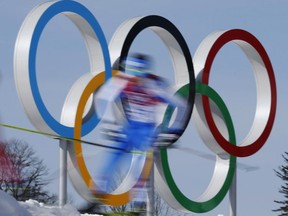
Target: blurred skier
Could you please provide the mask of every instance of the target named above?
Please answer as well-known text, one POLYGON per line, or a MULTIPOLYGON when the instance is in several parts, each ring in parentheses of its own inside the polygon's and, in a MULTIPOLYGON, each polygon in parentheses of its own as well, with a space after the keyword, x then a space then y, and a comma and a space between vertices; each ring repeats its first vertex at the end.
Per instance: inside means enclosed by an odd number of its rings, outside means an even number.
MULTIPOLYGON (((95 100, 97 113, 100 114, 103 122, 103 130, 109 139, 112 139, 117 147, 123 149, 123 151, 114 150, 112 157, 103 169, 105 173, 104 181, 108 181, 111 175, 115 170, 118 163, 125 152, 138 151, 145 153, 155 142, 160 132, 157 125, 158 106, 162 103, 176 107, 184 107, 187 105, 185 100, 175 95, 168 89, 169 85, 164 79, 151 73, 151 61, 148 55, 136 54, 120 61, 120 71, 103 86, 97 94, 95 100), (127 122, 117 122, 117 113, 115 116, 115 110, 119 109, 119 105, 127 122)), ((182 132, 181 128, 170 128, 168 132, 171 136, 171 142, 177 139, 182 132)))

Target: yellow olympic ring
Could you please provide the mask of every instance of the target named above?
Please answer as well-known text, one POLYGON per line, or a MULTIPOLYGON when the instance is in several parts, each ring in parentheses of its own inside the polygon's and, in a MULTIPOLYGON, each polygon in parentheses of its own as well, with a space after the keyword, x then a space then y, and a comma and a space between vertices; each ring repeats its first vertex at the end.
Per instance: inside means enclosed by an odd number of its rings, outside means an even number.
MULTIPOLYGON (((74 137, 76 140, 81 138, 82 136, 81 130, 84 110, 86 105, 89 98, 104 82, 105 76, 103 72, 95 76, 87 85, 83 92, 79 101, 76 113, 75 122, 74 133, 74 137)), ((97 184, 93 180, 87 168, 83 157, 81 143, 75 141, 73 147, 69 149, 69 153, 75 154, 76 162, 82 177, 87 187, 90 188, 97 189, 97 184)), ((129 202, 131 199, 131 190, 122 193, 116 194, 112 193, 102 194, 95 191, 91 189, 92 194, 96 197, 96 200, 100 200, 107 205, 116 206, 122 205, 129 202)), ((141 175, 140 179, 144 180, 144 182, 148 179, 152 164, 153 160, 153 156, 151 154, 147 154, 150 156, 146 158, 145 165, 141 175)), ((112 71, 113 75, 118 71, 112 71)))

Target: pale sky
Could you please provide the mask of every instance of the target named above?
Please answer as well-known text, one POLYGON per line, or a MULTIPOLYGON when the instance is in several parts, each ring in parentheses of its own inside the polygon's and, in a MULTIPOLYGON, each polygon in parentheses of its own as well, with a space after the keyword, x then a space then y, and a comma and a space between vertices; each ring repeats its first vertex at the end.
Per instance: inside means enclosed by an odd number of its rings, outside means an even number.
MULTIPOLYGON (((91 11, 99 22, 108 43, 119 25, 126 20, 136 16, 159 15, 169 20, 179 29, 186 41, 193 56, 200 42, 210 33, 221 30, 234 29, 243 29, 254 35, 262 44, 270 57, 275 73, 277 88, 277 112, 273 129, 266 143, 260 151, 247 158, 242 158, 238 160, 242 164, 259 167, 256 171, 248 172, 238 169, 237 183, 238 215, 243 216, 265 216, 278 215, 270 210, 279 207, 272 200, 282 200, 282 196, 277 192, 282 182, 276 177, 273 170, 283 163, 281 155, 287 150, 288 134, 287 100, 288 68, 287 62, 288 54, 288 16, 287 12, 288 2, 284 0, 247 1, 207 0, 183 0, 179 1, 165 0, 147 0, 143 1, 123 0, 84 0, 80 2, 91 11)), ((63 16, 58 15, 48 23, 41 38, 38 49, 37 62, 37 77, 41 95, 48 109, 56 119, 60 118, 61 110, 66 96, 73 83, 83 74, 89 72, 89 63, 84 43, 75 26, 63 16)), ((211 86, 220 94, 230 111, 236 131, 237 142, 243 139, 249 130, 254 115, 256 98, 254 77, 248 61, 239 48, 232 44, 228 44, 221 51, 214 62, 210 78, 211 86)), ((45 0, 5 0, 0 2, 0 67, 1 71, 0 90, 1 105, 0 110, 0 122, 35 129, 28 119, 18 98, 13 75, 13 55, 16 38, 22 23, 30 11, 45 0)), ((170 150, 172 171, 179 186, 192 200, 204 191, 213 171, 214 162, 184 151, 176 150, 170 150)), ((58 142, 45 137, 9 129, 1 128, 2 137, 6 140, 14 138, 23 140, 31 144, 37 153, 49 168, 54 180, 48 188, 57 194, 58 183, 57 178, 59 159, 58 142)), ((146 29, 135 41, 131 50, 137 52, 147 52, 154 57, 156 73, 166 77, 173 83, 173 71, 171 62, 167 51, 159 39, 146 29)), ((208 154, 213 154, 200 139, 195 127, 191 124, 178 145, 193 148, 208 154)), ((228 197, 220 205, 210 212, 201 215, 207 216, 228 215, 228 197)), ((70 184, 69 193, 76 203, 82 203, 81 199, 70 184)), ((98 154, 93 152, 89 156, 98 154)))

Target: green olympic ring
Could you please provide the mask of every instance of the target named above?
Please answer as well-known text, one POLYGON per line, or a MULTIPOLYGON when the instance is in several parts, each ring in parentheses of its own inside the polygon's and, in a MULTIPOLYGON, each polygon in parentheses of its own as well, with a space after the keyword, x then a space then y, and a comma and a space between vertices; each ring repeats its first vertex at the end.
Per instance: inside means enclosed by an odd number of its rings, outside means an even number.
MULTIPOLYGON (((234 176, 236 164, 236 157, 230 154, 229 164, 229 168, 224 181, 221 188, 218 192, 214 193, 210 199, 201 201, 194 201, 186 197, 181 191, 176 184, 172 175, 169 165, 167 150, 167 148, 161 148, 158 154, 156 153, 155 163, 157 167, 160 171, 164 177, 164 180, 168 186, 167 188, 161 188, 164 189, 164 193, 170 191, 175 199, 174 201, 166 200, 170 205, 175 207, 184 211, 191 211, 197 213, 202 213, 207 212, 213 209, 223 200, 230 188, 234 176), (179 203, 175 206, 175 201, 179 203)), ((227 108, 224 102, 218 94, 210 87, 204 84, 198 82, 196 85, 196 94, 201 94, 206 96, 210 98, 217 106, 220 110, 227 128, 229 136, 229 141, 234 145, 236 145, 236 140, 234 128, 231 117, 227 108)), ((167 127, 170 120, 175 109, 169 106, 166 110, 162 124, 163 124, 163 127, 167 127)), ((188 85, 185 85, 179 89, 176 93, 182 96, 186 97, 189 92, 188 85)), ((164 200, 167 196, 164 195, 164 200)))

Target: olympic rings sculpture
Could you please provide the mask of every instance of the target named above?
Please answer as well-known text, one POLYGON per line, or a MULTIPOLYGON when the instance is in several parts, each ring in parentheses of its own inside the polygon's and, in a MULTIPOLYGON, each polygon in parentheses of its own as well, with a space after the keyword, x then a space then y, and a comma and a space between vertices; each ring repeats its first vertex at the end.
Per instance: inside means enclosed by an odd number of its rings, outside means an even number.
MULTIPOLYGON (((195 200, 191 200, 184 195, 177 186, 170 171, 167 152, 164 148, 155 154, 155 185, 162 197, 173 207, 181 211, 201 213, 210 211, 222 201, 229 189, 234 176, 236 161, 236 157, 245 157, 254 154, 264 145, 272 129, 276 111, 276 85, 273 69, 267 53, 259 41, 248 32, 238 29, 216 32, 207 36, 199 46, 193 60, 195 67, 193 67, 192 58, 188 47, 183 37, 177 28, 168 20, 159 16, 136 17, 123 23, 115 33, 108 47, 104 34, 94 15, 85 7, 79 3, 72 1, 57 1, 41 4, 29 13, 20 29, 15 47, 14 62, 14 74, 19 97, 29 118, 37 129, 77 140, 91 132, 101 120, 97 116, 97 112, 92 105, 94 92, 114 74, 112 66, 117 59, 127 55, 133 41, 141 31, 148 28, 157 34, 166 45, 171 55, 176 76, 175 87, 178 93, 186 97, 189 105, 185 111, 182 128, 185 129, 190 120, 193 105, 195 102, 195 120, 200 134, 204 142, 216 155, 216 162, 213 176, 205 192, 195 200), (36 75, 36 56, 38 44, 43 30, 48 22, 57 14, 62 14, 69 18, 81 32, 86 43, 90 62, 90 72, 83 75, 72 87, 67 97, 62 111, 60 123, 51 116, 42 99, 38 87, 36 75), (250 61, 255 75, 257 90, 257 105, 254 120, 250 132, 241 144, 237 145, 232 121, 228 110, 220 96, 208 85, 211 66, 218 51, 228 42, 233 42, 241 48, 250 61), (221 116, 215 120, 214 116, 219 115, 220 110, 221 116), (214 103, 209 103, 210 99, 214 103)), ((148 178, 153 159, 151 155, 133 155, 129 171, 123 181, 116 190, 108 194, 96 194, 90 187, 97 187, 86 166, 83 156, 81 142, 76 142, 68 144, 69 162, 73 168, 69 173, 72 182, 77 191, 86 199, 90 201, 100 200, 109 205, 121 205, 131 201, 131 190, 136 183, 131 174, 140 169, 137 175, 144 179, 148 178), (137 166, 134 160, 141 161, 137 166)), ((167 126, 170 122, 173 110, 168 106, 162 123, 167 126)), ((177 112, 176 118, 180 118, 177 112)))

